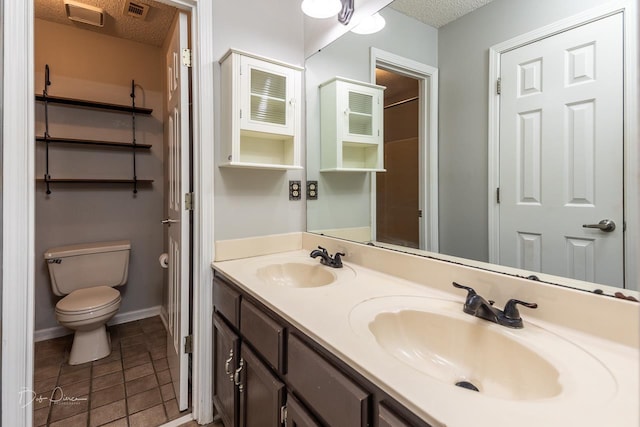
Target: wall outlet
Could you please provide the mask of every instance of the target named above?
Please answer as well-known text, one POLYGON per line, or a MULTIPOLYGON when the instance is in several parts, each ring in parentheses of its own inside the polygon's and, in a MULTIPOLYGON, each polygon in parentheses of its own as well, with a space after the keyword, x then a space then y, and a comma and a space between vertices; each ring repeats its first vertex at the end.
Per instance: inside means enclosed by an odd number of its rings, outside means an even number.
POLYGON ((307 200, 317 200, 318 198, 318 181, 307 181, 306 186, 306 196, 307 200))
POLYGON ((289 200, 301 200, 301 181, 289 181, 289 200))

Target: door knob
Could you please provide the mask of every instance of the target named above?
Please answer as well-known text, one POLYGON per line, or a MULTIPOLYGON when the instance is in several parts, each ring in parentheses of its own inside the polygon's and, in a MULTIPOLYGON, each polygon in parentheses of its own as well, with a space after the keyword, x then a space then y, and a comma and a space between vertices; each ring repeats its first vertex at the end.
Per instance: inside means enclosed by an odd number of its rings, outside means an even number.
POLYGON ((613 220, 605 219, 601 221, 597 224, 583 224, 583 228, 595 228, 605 232, 611 232, 615 230, 616 226, 613 220))
POLYGON ((160 222, 163 224, 167 224, 171 225, 169 224, 180 222, 177 220, 169 219, 165 219, 160 222))

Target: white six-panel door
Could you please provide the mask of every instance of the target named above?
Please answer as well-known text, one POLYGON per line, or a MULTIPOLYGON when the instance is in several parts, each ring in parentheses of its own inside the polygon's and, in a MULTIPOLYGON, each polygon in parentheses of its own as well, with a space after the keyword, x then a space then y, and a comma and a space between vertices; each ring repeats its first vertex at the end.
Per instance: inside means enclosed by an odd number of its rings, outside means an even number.
POLYGON ((501 54, 500 164, 500 264, 541 272, 622 287, 624 279, 623 259, 623 87, 622 14, 616 14, 501 54), (593 228, 584 228, 583 224, 596 224, 605 219, 613 221, 617 228, 609 233, 593 228))
POLYGON ((167 299, 168 330, 167 339, 167 356, 178 406, 181 411, 188 408, 188 355, 185 349, 185 341, 189 331, 189 281, 190 215, 184 204, 185 195, 189 190, 189 143, 188 68, 182 63, 182 51, 187 48, 187 15, 179 12, 166 54, 167 104, 165 114, 165 130, 168 142, 168 176, 167 207, 168 217, 165 221, 167 234, 169 261, 167 299))

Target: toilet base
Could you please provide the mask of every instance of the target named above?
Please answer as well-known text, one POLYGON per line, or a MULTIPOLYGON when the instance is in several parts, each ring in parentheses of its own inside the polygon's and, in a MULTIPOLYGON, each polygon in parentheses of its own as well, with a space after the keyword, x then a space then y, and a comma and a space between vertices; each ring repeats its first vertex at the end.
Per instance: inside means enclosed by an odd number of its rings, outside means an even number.
POLYGON ((95 329, 87 331, 76 330, 69 359, 69 365, 77 365, 97 360, 108 356, 111 352, 110 334, 106 332, 106 327, 104 324, 95 329))

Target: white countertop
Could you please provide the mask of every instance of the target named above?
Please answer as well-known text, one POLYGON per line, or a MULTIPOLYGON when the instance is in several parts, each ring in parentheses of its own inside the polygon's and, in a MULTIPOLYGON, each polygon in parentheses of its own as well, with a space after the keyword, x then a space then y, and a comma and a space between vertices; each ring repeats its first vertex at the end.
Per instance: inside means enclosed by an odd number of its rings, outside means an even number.
MULTIPOLYGON (((413 368, 376 345, 375 337, 353 321, 352 311, 365 301, 377 298, 398 296, 431 298, 459 303, 461 316, 463 303, 467 292, 451 293, 389 275, 345 261, 343 269, 331 269, 338 277, 331 285, 312 288, 292 288, 267 283, 258 277, 257 270, 264 265, 292 262, 316 263, 305 249, 281 253, 213 263, 213 267, 251 295, 347 363, 424 420, 433 424, 454 427, 516 425, 520 427, 559 426, 567 425, 633 427, 640 426, 639 394, 640 390, 640 349, 528 316, 527 309, 519 310, 526 324, 522 330, 508 330, 521 340, 538 330, 554 338, 537 351, 561 372, 562 392, 554 397, 524 400, 488 396, 453 386, 413 368), (571 361, 567 347, 586 355, 571 361), (554 341, 565 343, 555 347, 554 341), (565 368, 571 374, 563 375, 565 368)), ((491 328, 506 328, 477 318, 491 328)))

